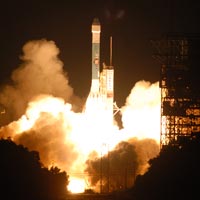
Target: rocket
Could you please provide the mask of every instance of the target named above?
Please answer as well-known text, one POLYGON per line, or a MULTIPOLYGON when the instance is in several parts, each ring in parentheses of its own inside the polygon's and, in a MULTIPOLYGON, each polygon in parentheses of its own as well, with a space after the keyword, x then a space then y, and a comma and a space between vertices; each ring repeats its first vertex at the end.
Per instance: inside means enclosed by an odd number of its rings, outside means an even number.
POLYGON ((104 112, 109 119, 108 121, 112 123, 113 121, 113 109, 114 89, 114 69, 112 65, 112 38, 111 36, 110 45, 110 64, 111 65, 107 66, 103 63, 103 68, 101 72, 100 69, 100 39, 101 27, 98 18, 94 18, 91 29, 92 33, 92 79, 90 91, 86 104, 92 105, 93 110, 95 114, 98 113, 98 110, 104 111, 104 112))
POLYGON ((100 81, 99 83, 100 69, 100 36, 101 28, 100 23, 98 19, 99 18, 94 18, 92 25, 92 78, 91 91, 90 91, 92 96, 94 97, 98 97, 99 95, 100 81))

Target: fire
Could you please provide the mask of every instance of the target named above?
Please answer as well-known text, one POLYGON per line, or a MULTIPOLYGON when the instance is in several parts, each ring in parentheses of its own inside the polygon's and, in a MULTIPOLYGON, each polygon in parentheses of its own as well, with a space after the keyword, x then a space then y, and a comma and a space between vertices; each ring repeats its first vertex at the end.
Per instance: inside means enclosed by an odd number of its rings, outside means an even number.
MULTIPOLYGON (((21 133, 25 131, 29 130, 34 127, 34 125, 39 118, 40 120, 40 115, 43 113, 50 113, 52 117, 56 119, 59 118, 59 114, 62 113, 64 114, 68 112, 69 113, 71 109, 71 104, 64 104, 64 100, 60 98, 55 98, 51 96, 47 95, 38 95, 34 100, 29 103, 25 115, 21 115, 23 116, 18 120, 16 127, 16 123, 14 123, 16 130, 16 134, 21 133)), ((14 125, 11 122, 10 126, 14 125)))
MULTIPOLYGON (((82 175, 84 174, 85 162, 91 152, 96 151, 99 157, 105 155, 110 151, 121 141, 136 137, 140 139, 145 138, 152 138, 158 140, 159 132, 159 105, 158 98, 159 96, 157 83, 153 85, 144 81, 137 84, 127 99, 127 104, 122 109, 123 121, 124 129, 120 130, 117 126, 110 124, 104 111, 92 112, 86 111, 82 113, 76 113, 71 110, 72 106, 64 101, 63 99, 45 95, 40 95, 31 102, 29 104, 26 113, 19 120, 8 125, 8 128, 12 129, 17 135, 24 132, 31 132, 32 129, 37 131, 45 126, 50 127, 52 123, 55 123, 55 129, 57 125, 62 126, 61 129, 64 135, 64 140, 59 142, 68 144, 72 143, 75 147, 75 150, 78 155, 66 169, 64 165, 57 160, 54 160, 54 164, 58 164, 63 169, 70 173, 75 171, 82 175), (43 118, 43 113, 48 113, 52 118, 43 118), (150 95, 149 101, 148 99, 148 95, 150 95)), ((70 182, 68 189, 73 193, 83 193, 86 187, 85 180, 73 175, 72 173, 70 182)), ((67 156, 68 152, 60 152, 65 155, 59 155, 61 156, 67 156)), ((88 103, 89 111, 93 110, 88 103)), ((55 137, 50 139, 56 140, 56 134, 55 137)), ((51 163, 46 162, 50 165, 51 163)))
MULTIPOLYGON (((14 88, 6 87, 0 97, 0 103, 6 105, 8 99, 14 99, 11 103, 16 103, 10 107, 18 112, 19 106, 17 106, 18 99, 16 97, 21 91, 25 93, 24 98, 28 104, 24 113, 18 120, 14 121, 0 129, 0 134, 9 136, 11 135, 16 142, 25 145, 31 150, 37 150, 40 154, 41 160, 45 165, 50 167, 53 164, 66 171, 70 177, 70 183, 68 188, 71 192, 78 193, 82 192, 87 188, 93 187, 84 171, 86 167, 86 160, 94 153, 96 157, 101 157, 112 151, 119 142, 128 140, 135 137, 139 139, 149 138, 154 139, 159 143, 160 111, 160 93, 158 83, 151 84, 150 82, 142 81, 136 83, 126 101, 126 103, 121 109, 122 120, 124 129, 120 129, 116 124, 111 122, 105 110, 101 109, 101 104, 96 104, 93 100, 87 101, 86 106, 83 112, 74 112, 68 98, 71 94, 72 90, 68 83, 67 77, 64 76, 62 70, 62 62, 55 59, 59 51, 52 42, 44 41, 44 47, 39 40, 40 45, 32 43, 25 51, 32 51, 23 57, 33 61, 18 71, 15 71, 13 76, 18 85, 14 88), (49 84, 43 87, 43 92, 38 86, 38 82, 34 90, 30 90, 30 86, 34 87, 35 80, 37 80, 38 76, 44 77, 48 80, 54 79, 54 82, 40 83, 40 87, 43 84, 49 84), (38 69, 36 68, 40 68, 41 72, 34 74, 38 69), (28 82, 25 75, 28 70, 28 82), (46 47, 48 55, 45 53, 46 47), (68 95, 63 95, 65 91, 68 95), (64 87, 63 91, 60 86, 64 87), (33 77, 29 77, 32 73, 33 77), (12 97, 12 93, 16 94, 12 97), (56 70, 50 72, 49 70, 56 70)), ((21 98, 19 100, 21 106, 21 98)), ((97 191, 99 186, 97 185, 97 191)))
POLYGON ((85 190, 85 183, 83 179, 73 178, 75 179, 70 180, 70 182, 68 186, 68 190, 72 193, 83 193, 85 190))

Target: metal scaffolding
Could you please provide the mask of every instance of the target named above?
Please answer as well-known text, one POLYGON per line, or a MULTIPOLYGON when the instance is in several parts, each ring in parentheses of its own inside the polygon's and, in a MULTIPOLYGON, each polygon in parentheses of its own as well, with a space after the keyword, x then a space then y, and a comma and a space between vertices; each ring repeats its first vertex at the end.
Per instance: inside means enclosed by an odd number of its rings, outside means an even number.
POLYGON ((153 54, 154 57, 159 60, 161 64, 160 79, 159 83, 161 90, 161 107, 160 142, 161 148, 166 145, 181 145, 182 143, 194 138, 200 136, 200 77, 198 73, 200 66, 200 37, 195 36, 177 35, 166 35, 163 39, 159 40, 152 40, 151 43, 155 51, 153 54))

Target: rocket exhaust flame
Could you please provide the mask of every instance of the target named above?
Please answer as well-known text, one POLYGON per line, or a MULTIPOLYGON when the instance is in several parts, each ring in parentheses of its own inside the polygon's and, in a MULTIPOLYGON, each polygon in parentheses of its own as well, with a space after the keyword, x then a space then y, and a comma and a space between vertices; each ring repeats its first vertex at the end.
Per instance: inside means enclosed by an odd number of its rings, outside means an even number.
MULTIPOLYGON (((126 103, 121 109, 122 119, 124 128, 122 129, 110 122, 106 109, 100 109, 96 110, 96 104, 92 101, 87 101, 85 111, 83 112, 74 112, 72 109, 72 103, 73 90, 69 83, 68 78, 63 70, 63 63, 57 58, 59 51, 54 42, 45 40, 29 41, 23 48, 24 55, 22 56, 23 64, 13 72, 12 77, 14 85, 8 85, 4 87, 0 94, 0 102, 6 109, 6 113, 7 125, 1 126, 0 133, 0 137, 12 137, 15 142, 23 145, 31 150, 35 150, 39 152, 42 163, 46 166, 50 166, 55 165, 69 174, 71 182, 68 189, 73 192, 82 192, 87 188, 92 188, 96 191, 102 191, 99 189, 106 185, 105 176, 102 174, 105 166, 102 166, 102 172, 99 171, 99 166, 109 158, 110 170, 111 174, 109 191, 116 190, 118 186, 113 183, 117 181, 113 177, 116 171, 119 175, 120 170, 114 167, 125 162, 126 158, 132 157, 136 166, 134 175, 143 173, 147 168, 147 161, 158 154, 159 148, 159 133, 160 120, 159 122, 160 93, 158 83, 150 84, 149 82, 143 81, 136 83, 126 101, 126 103), (155 142, 147 141, 147 137, 155 142), (76 184, 79 184, 79 188, 76 184)), ((97 104, 101 107, 101 103, 97 104)))

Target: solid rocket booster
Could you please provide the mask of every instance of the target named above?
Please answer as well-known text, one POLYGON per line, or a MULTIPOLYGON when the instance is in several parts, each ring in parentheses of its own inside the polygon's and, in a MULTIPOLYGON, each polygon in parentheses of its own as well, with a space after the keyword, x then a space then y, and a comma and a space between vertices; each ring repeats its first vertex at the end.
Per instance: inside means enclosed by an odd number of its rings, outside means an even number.
POLYGON ((99 95, 100 81, 99 83, 100 69, 100 63, 99 65, 100 59, 100 35, 101 29, 100 24, 98 18, 94 18, 92 25, 92 78, 91 93, 93 96, 97 96, 99 95))

